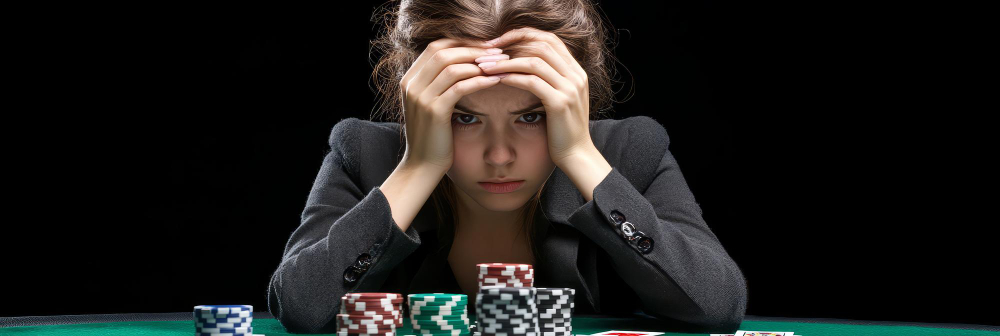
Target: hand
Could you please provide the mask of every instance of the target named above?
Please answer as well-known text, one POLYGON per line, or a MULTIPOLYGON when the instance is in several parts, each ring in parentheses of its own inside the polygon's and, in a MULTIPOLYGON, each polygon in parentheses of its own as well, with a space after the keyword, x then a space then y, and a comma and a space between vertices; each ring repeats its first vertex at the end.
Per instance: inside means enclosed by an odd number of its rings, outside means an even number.
POLYGON ((484 70, 486 74, 510 73, 499 81, 504 84, 531 92, 539 98, 545 108, 549 156, 557 166, 562 167, 573 156, 588 155, 597 151, 589 133, 589 84, 587 75, 558 36, 550 32, 527 27, 507 31, 492 43, 486 42, 481 45, 485 48, 496 48, 505 46, 517 41, 522 41, 532 56, 497 61, 495 65, 484 70))
POLYGON ((464 47, 460 41, 448 38, 443 38, 430 43, 402 77, 400 83, 405 125, 406 149, 401 165, 429 166, 446 172, 450 169, 454 159, 453 135, 451 127, 455 103, 464 96, 497 84, 499 78, 490 80, 474 62, 476 58, 492 54, 499 54, 500 50, 475 47, 464 47))

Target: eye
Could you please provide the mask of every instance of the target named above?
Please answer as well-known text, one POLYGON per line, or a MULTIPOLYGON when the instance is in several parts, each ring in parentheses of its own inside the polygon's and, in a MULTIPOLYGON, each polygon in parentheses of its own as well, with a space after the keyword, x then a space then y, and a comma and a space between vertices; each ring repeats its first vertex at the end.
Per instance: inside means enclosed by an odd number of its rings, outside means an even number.
MULTIPOLYGON (((523 124, 525 128, 532 129, 539 127, 540 121, 544 116, 545 112, 530 112, 520 115, 518 118, 519 121, 524 120, 523 124), (524 118, 527 116, 531 116, 532 117, 524 118)), ((453 121, 456 121, 459 129, 470 129, 475 123, 474 121, 478 119, 478 116, 469 114, 457 113, 453 113, 453 121)))

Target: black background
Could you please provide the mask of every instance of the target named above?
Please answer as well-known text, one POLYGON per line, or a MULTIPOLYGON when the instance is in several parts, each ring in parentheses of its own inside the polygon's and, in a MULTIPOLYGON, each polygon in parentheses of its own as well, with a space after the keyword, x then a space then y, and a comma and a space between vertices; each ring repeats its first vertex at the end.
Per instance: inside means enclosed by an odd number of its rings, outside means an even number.
MULTIPOLYGON (((996 155, 995 147, 978 148, 990 137, 991 124, 963 112, 991 114, 996 110, 964 103, 978 92, 961 90, 968 82, 948 77, 968 70, 969 58, 953 58, 956 37, 943 34, 945 11, 867 2, 606 2, 599 5, 616 29, 619 78, 615 120, 644 114, 662 123, 672 139, 671 148, 711 227, 749 280, 749 315, 997 324, 994 217, 986 212, 995 198, 986 160, 996 155)), ((167 7, 65 8, 16 32, 24 62, 9 65, 24 72, 11 99, 21 99, 6 123, 7 208, 3 239, 5 296, 0 316, 189 311, 197 304, 251 304, 265 311, 267 282, 299 217, 326 150, 330 128, 345 117, 369 118, 376 106, 369 72, 378 54, 369 54, 369 42, 379 28, 370 20, 377 3, 341 2, 317 8, 167 7)))

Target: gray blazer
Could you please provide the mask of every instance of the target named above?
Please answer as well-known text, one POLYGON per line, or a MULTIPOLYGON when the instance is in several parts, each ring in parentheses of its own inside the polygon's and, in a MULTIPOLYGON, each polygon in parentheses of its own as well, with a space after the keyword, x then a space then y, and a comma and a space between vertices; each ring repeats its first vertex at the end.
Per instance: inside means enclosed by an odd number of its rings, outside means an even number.
MULTIPOLYGON (((544 223, 536 246, 541 257, 535 261, 535 286, 576 288, 576 314, 643 314, 655 317, 665 330, 711 333, 735 333, 744 318, 747 302, 747 288, 743 273, 702 218, 702 211, 686 183, 677 162, 669 150, 669 138, 664 127, 652 118, 641 116, 618 120, 590 121, 590 133, 595 145, 614 169, 594 190, 592 201, 586 202, 569 177, 557 167, 544 187, 538 219, 544 223)), ((405 233, 394 223, 388 202, 378 188, 399 164, 406 146, 400 139, 400 124, 392 122, 377 122, 348 118, 336 123, 329 137, 330 151, 326 154, 301 215, 301 223, 288 240, 281 263, 270 279, 268 290, 268 309, 290 333, 334 333, 341 296, 348 292, 392 292, 405 294, 439 292, 462 293, 446 260, 449 247, 437 243, 437 221, 432 202, 427 201, 405 233)))

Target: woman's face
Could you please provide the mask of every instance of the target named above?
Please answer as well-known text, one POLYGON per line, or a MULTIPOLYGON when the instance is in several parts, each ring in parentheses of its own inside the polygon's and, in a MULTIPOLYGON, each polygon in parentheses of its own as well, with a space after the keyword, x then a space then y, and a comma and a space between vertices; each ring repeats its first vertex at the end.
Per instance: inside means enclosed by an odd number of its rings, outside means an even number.
POLYGON ((465 96, 458 101, 452 119, 453 142, 455 151, 453 164, 447 175, 456 186, 458 197, 466 206, 477 212, 508 212, 520 209, 533 197, 554 170, 555 164, 551 161, 548 151, 545 115, 531 112, 545 112, 540 100, 531 92, 499 83, 491 87, 465 96), (479 184, 489 180, 519 180, 524 181, 517 190, 505 193, 493 193, 479 184), (481 113, 486 115, 475 115, 471 113, 481 113))

